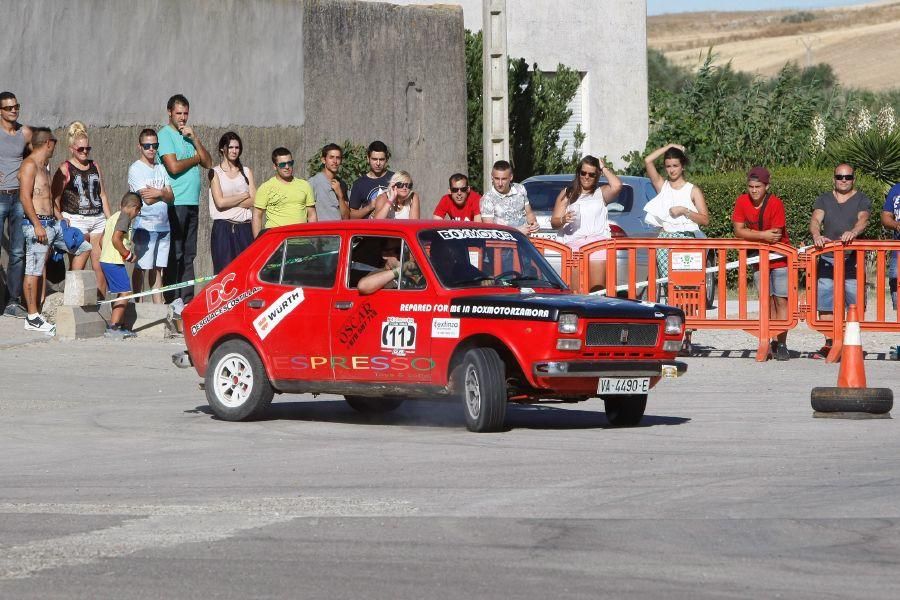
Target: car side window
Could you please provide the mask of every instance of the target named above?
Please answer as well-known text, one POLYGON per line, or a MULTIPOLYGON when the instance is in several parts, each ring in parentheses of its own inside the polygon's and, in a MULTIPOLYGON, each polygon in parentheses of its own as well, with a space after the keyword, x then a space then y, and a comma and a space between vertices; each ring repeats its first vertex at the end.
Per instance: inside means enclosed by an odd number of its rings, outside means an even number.
POLYGON ((348 271, 348 289, 356 289, 360 280, 371 273, 383 270, 388 261, 396 262, 400 267, 400 278, 387 284, 383 289, 420 290, 426 287, 425 279, 421 269, 411 254, 408 244, 400 237, 376 236, 356 236, 351 240, 350 263, 348 271))
POLYGON ((335 285, 340 245, 340 236, 303 236, 289 238, 283 242, 267 261, 260 272, 259 277, 261 281, 288 286, 303 287, 331 288, 335 285))

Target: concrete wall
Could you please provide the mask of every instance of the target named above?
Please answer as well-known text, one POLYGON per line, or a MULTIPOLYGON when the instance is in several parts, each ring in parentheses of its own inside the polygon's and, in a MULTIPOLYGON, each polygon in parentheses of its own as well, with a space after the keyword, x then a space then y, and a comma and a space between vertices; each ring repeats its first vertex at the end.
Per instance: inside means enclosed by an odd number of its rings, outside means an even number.
MULTIPOLYGON (((559 63, 586 73, 587 138, 583 152, 609 156, 618 166, 622 164, 620 157, 632 150, 643 150, 648 136, 648 107, 646 45, 646 0, 507 0, 509 55, 514 58, 523 57, 531 64, 536 62, 543 71, 554 71, 559 63)), ((474 31, 480 30, 482 22, 482 0, 451 0, 463 9, 465 27, 474 31)), ((430 0, 392 0, 398 4, 409 5, 430 5, 430 0)))
MULTIPOLYGON (((429 212, 446 188, 446 176, 465 167, 466 122, 464 86, 447 86, 448 81, 465 81, 462 13, 458 7, 408 7, 335 0, 153 0, 136 3, 105 0, 0 0, 6 34, 0 53, 4 69, 1 87, 15 92, 23 107, 22 122, 59 128, 76 119, 88 123, 94 157, 103 168, 110 197, 117 200, 126 190, 126 167, 137 158, 137 134, 144 127, 160 128, 166 121, 165 101, 174 93, 184 93, 191 102, 191 123, 217 161, 216 145, 221 134, 232 128, 244 138, 244 163, 253 169, 259 182, 272 176, 271 149, 282 144, 293 151, 304 177, 306 160, 326 142, 349 139, 364 144, 380 138, 393 149, 392 167, 409 170, 429 212)), ((211 272, 207 223, 201 222, 198 274, 211 272)), ((60 145, 53 166, 66 157, 67 149, 60 145)))

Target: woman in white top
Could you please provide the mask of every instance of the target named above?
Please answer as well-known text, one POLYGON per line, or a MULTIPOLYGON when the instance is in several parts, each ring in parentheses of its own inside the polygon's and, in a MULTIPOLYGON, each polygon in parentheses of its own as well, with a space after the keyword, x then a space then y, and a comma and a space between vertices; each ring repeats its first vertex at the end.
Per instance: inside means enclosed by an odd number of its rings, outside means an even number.
MULTIPOLYGON (((607 204, 613 201, 618 195, 622 186, 621 182, 614 172, 598 159, 589 155, 581 160, 577 168, 571 185, 561 191, 557 197, 550 225, 557 230, 557 240, 569 246, 573 251, 577 251, 587 244, 611 238, 611 231, 608 219, 607 204), (607 184, 601 186, 598 179, 602 175, 607 178, 607 184)), ((590 255, 588 281, 590 292, 605 287, 605 272, 606 251, 599 251, 590 255)))
POLYGON ((387 191, 380 194, 375 200, 375 209, 373 214, 375 219, 420 219, 420 202, 418 194, 412 191, 413 185, 410 173, 400 170, 391 177, 387 191))
MULTIPOLYGON (((658 194, 645 207, 645 222, 661 229, 658 238, 694 238, 702 225, 709 224, 709 215, 702 189, 686 181, 684 171, 688 163, 684 146, 676 144, 669 144, 654 151, 644 159, 646 172, 658 194), (657 171, 654 163, 661 155, 663 159, 667 178, 663 178, 657 171)), ((669 249, 657 249, 657 277, 668 277, 669 249)), ((685 344, 682 354, 691 354, 691 331, 687 330, 685 336, 685 344)))
POLYGON ((223 269, 253 242, 252 222, 252 211, 256 190, 254 178, 251 170, 241 164, 242 144, 241 138, 235 132, 227 132, 220 139, 218 147, 222 162, 209 171, 210 182, 209 201, 209 210, 213 223, 211 233, 211 251, 215 274, 219 273, 223 269))

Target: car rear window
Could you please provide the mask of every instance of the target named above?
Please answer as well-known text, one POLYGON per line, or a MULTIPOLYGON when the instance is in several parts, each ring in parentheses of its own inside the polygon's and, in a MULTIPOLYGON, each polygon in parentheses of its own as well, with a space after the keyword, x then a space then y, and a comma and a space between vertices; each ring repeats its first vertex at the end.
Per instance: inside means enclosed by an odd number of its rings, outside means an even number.
POLYGON ((289 238, 282 243, 263 267, 259 275, 261 281, 288 286, 330 288, 335 285, 340 244, 340 236, 303 236, 289 238))
MULTIPOLYGON (((539 181, 524 183, 527 191, 529 202, 533 210, 544 212, 552 212, 557 197, 561 190, 569 186, 569 182, 555 181, 551 182, 539 181)), ((626 213, 632 210, 634 198, 634 190, 630 185, 624 184, 618 196, 612 203, 608 204, 608 212, 613 213, 626 213)))

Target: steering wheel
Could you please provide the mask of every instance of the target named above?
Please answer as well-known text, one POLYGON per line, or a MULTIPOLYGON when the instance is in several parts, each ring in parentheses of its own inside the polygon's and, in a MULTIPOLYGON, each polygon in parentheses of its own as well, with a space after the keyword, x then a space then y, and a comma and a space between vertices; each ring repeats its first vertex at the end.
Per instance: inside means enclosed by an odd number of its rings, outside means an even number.
POLYGON ((503 281, 508 278, 511 279, 521 278, 523 274, 521 272, 514 270, 509 270, 501 273, 492 279, 496 281, 503 281))

